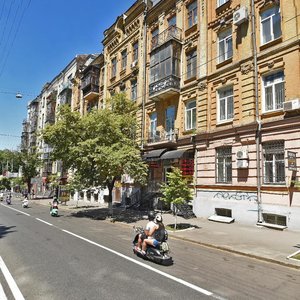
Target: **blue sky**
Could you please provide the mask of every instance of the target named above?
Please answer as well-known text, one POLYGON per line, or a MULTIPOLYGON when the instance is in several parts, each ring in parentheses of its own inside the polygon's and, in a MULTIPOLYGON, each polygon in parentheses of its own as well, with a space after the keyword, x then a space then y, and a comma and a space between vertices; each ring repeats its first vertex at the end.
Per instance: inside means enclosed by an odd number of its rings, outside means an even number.
POLYGON ((46 82, 50 81, 78 54, 100 53, 102 49, 103 32, 124 12, 136 1, 132 0, 62 0, 0 0, 0 150, 5 149, 16 150, 20 143, 20 138, 22 130, 22 121, 26 118, 27 106, 28 102, 38 95, 46 82), (20 91, 23 95, 23 99, 16 99, 15 94, 20 91))

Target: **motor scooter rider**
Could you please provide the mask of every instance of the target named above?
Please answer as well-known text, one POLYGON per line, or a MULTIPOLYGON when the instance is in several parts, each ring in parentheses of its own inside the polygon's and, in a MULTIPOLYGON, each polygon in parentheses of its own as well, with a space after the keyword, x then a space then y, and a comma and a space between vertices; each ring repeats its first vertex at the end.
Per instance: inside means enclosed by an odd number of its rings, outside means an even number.
POLYGON ((28 199, 27 194, 22 201, 22 206, 24 207, 28 207, 29 202, 28 199))
POLYGON ((160 244, 164 237, 165 229, 163 222, 163 220, 161 214, 157 214, 154 219, 154 224, 155 224, 149 231, 148 237, 147 238, 143 240, 142 247, 142 253, 144 254, 147 248, 147 245, 150 245, 156 247, 160 244))
POLYGON ((58 201, 56 196, 54 196, 53 199, 52 203, 50 202, 49 201, 50 205, 50 211, 53 209, 58 209, 58 201))
POLYGON ((146 226, 143 233, 139 235, 139 236, 137 244, 137 250, 140 251, 141 251, 143 241, 149 236, 150 231, 152 231, 152 228, 156 226, 156 225, 154 221, 155 217, 155 213, 152 211, 151 210, 148 214, 148 219, 149 221, 146 226))

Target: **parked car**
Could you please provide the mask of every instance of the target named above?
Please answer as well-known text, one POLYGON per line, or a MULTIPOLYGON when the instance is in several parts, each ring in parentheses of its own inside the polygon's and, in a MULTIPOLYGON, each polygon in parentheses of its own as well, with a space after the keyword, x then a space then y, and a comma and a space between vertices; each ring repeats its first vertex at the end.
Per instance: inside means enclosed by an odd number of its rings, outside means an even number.
POLYGON ((0 201, 3 201, 4 199, 4 193, 2 192, 0 192, 0 201))

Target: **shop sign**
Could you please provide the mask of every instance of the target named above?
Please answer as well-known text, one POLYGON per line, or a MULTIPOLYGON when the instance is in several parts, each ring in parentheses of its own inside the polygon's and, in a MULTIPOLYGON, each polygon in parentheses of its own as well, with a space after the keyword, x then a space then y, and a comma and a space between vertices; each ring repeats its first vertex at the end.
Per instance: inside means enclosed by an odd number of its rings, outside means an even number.
POLYGON ((288 151, 287 152, 288 166, 288 170, 293 171, 297 171, 296 158, 297 154, 296 152, 288 151))

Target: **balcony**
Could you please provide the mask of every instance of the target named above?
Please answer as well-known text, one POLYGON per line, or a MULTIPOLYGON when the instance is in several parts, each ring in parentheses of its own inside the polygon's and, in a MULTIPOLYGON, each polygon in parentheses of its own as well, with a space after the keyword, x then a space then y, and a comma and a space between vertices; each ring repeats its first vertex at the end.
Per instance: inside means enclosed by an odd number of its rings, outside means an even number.
POLYGON ((172 129, 168 131, 165 131, 163 128, 162 130, 158 130, 154 132, 149 132, 148 134, 148 138, 147 143, 150 144, 161 144, 172 145, 177 143, 178 135, 178 129, 172 129))
POLYGON ((70 81, 66 81, 68 82, 64 82, 61 86, 61 89, 59 94, 62 94, 67 92, 72 89, 71 86, 71 85, 70 81))
POLYGON ((182 30, 179 28, 175 26, 171 26, 166 29, 166 30, 159 34, 153 37, 151 41, 151 50, 149 51, 152 51, 157 48, 169 41, 171 40, 175 40, 181 42, 182 38, 182 30))
POLYGON ((84 99, 90 101, 99 98, 99 94, 100 92, 99 87, 99 83, 100 71, 99 67, 94 65, 89 65, 83 72, 83 76, 81 80, 81 87, 83 94, 84 99))
POLYGON ((149 87, 149 98, 153 100, 159 101, 163 98, 170 96, 173 96, 180 93, 180 78, 176 76, 172 75, 170 75, 166 77, 150 84, 149 87))

